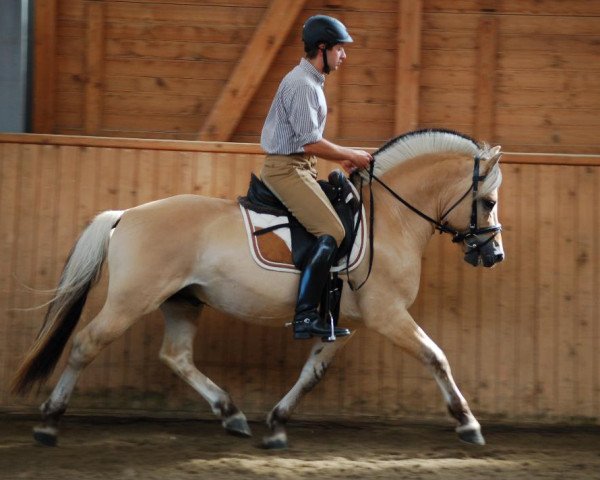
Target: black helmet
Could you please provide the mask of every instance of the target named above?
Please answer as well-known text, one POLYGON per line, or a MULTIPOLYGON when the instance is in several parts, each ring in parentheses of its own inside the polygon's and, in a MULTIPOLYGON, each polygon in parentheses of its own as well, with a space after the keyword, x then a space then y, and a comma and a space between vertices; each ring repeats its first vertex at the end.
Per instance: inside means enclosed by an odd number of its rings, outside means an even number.
POLYGON ((316 15, 309 18, 304 24, 302 32, 302 39, 304 43, 306 53, 315 48, 321 43, 326 43, 326 48, 330 48, 336 44, 341 43, 350 43, 354 41, 348 33, 346 27, 338 20, 332 17, 324 15, 316 15))

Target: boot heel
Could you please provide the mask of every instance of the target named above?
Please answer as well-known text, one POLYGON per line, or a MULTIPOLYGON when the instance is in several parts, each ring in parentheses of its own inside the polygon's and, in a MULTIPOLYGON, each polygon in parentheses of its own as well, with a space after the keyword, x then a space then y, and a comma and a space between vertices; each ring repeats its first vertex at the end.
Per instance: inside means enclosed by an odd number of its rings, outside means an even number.
POLYGON ((312 336, 310 332, 294 332, 294 339, 308 339, 312 338, 312 336))

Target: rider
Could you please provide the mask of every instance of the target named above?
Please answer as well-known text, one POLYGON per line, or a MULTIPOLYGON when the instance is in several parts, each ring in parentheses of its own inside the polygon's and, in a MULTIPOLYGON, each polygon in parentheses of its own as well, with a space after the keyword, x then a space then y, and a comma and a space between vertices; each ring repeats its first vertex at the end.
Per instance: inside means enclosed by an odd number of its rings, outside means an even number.
MULTIPOLYGON (((317 237, 317 241, 305 259, 300 278, 298 296, 293 324, 295 338, 328 337, 331 331, 321 321, 317 308, 337 250, 345 234, 343 225, 317 182, 316 156, 339 163, 348 171, 368 167, 373 158, 368 152, 340 146, 323 138, 327 109, 323 88, 326 74, 338 69, 346 57, 344 45, 353 42, 344 25, 336 19, 325 15, 317 15, 309 18, 303 26, 302 35, 306 55, 295 68, 284 77, 273 100, 261 134, 261 145, 267 154, 261 173, 262 180, 285 205, 299 222, 311 233, 317 237)), ((350 335, 350 330, 336 327, 335 336, 350 335)))

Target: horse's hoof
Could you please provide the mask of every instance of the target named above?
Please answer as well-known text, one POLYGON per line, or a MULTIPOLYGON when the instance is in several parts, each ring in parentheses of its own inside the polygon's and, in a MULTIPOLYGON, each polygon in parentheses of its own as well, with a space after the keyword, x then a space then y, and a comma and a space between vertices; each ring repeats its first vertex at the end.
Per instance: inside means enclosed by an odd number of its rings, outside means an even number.
POLYGON ((52 427, 40 426, 42 427, 34 427, 33 432, 33 436, 36 441, 41 445, 53 447, 57 445, 57 429, 52 427))
POLYGON ((228 433, 235 436, 247 438, 253 436, 250 428, 245 417, 242 413, 237 413, 226 419, 222 423, 227 432, 228 433))
POLYGON ((265 449, 276 450, 286 449, 288 446, 287 439, 285 434, 278 434, 271 436, 267 437, 263 437, 261 447, 265 449))
POLYGON ((456 429, 460 440, 466 443, 477 445, 485 445, 485 440, 479 428, 473 428, 469 429, 462 430, 456 429))

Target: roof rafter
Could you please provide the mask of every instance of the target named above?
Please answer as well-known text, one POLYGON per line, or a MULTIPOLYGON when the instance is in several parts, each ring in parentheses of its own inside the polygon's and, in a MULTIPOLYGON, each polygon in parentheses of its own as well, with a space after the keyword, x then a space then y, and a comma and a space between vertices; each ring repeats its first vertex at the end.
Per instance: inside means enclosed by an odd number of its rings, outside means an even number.
POLYGON ((228 141, 233 133, 255 93, 264 78, 276 55, 305 3, 305 0, 272 0, 261 23, 257 28, 243 55, 216 102, 200 132, 199 140, 228 141))

